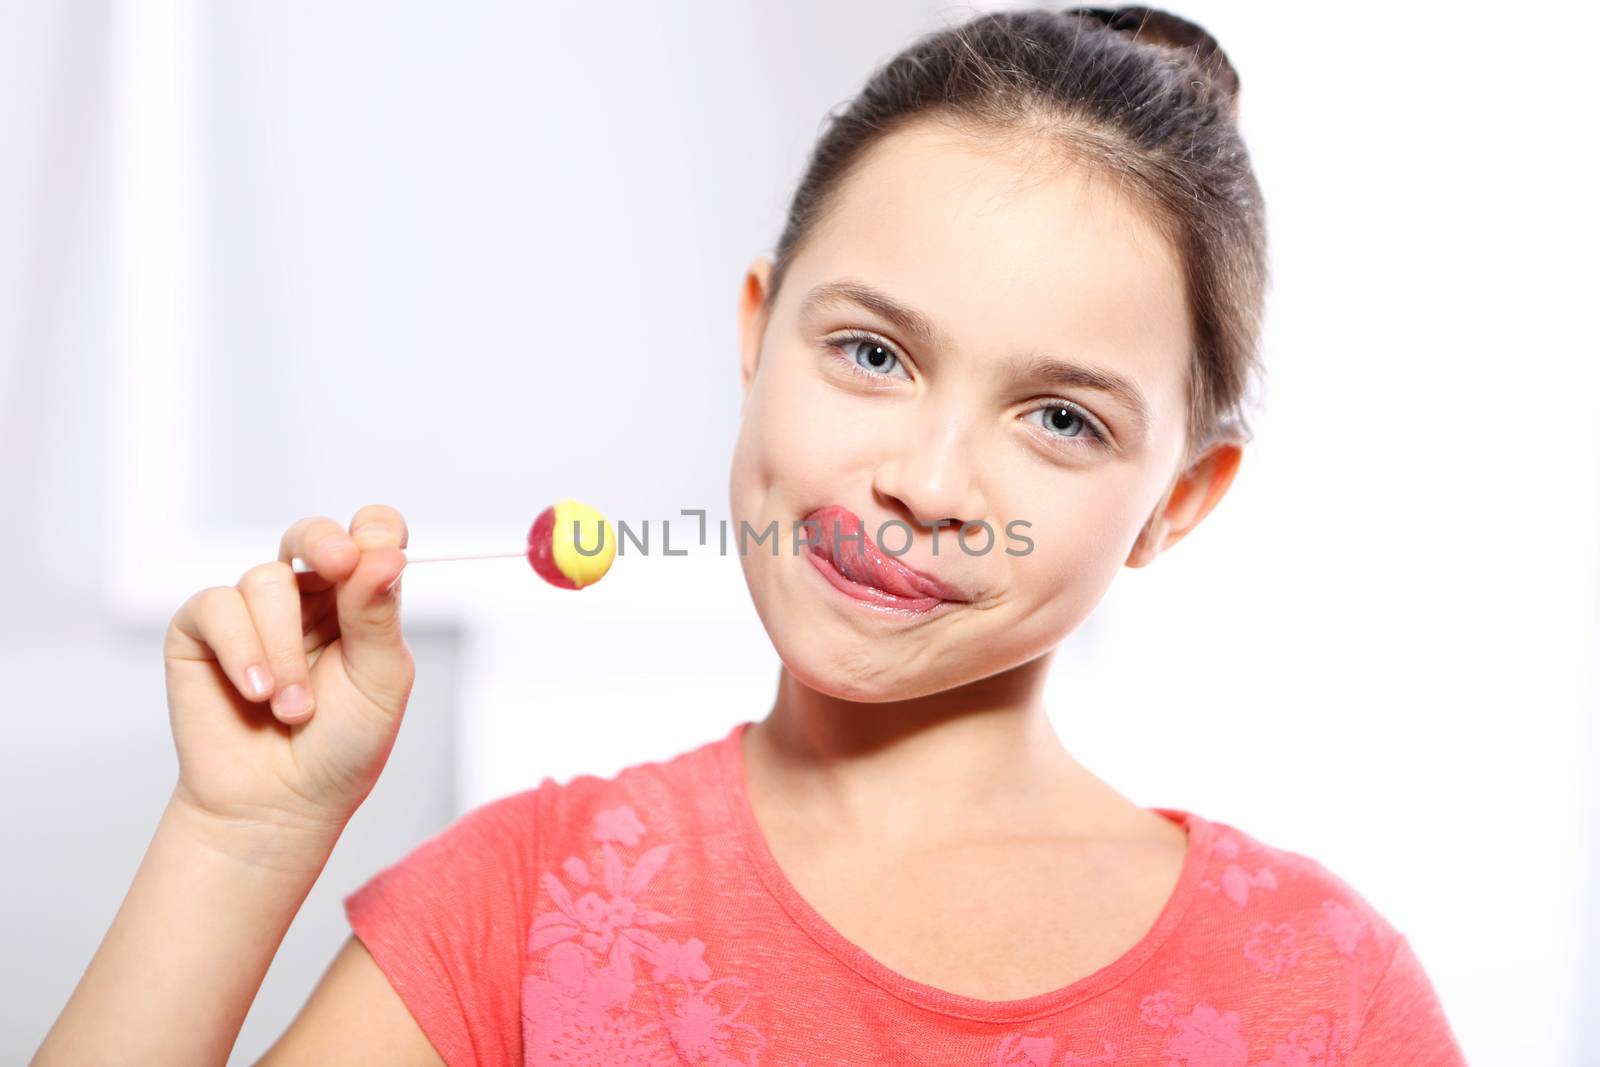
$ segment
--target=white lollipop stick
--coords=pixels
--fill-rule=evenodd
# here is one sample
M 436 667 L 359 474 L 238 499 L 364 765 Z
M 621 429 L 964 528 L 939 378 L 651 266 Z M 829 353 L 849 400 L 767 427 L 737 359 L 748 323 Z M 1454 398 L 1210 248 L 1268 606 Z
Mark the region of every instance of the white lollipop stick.
M 526 559 L 531 546 L 526 543 L 516 547 L 509 543 L 500 543 L 489 546 L 461 546 L 422 552 L 408 548 L 400 550 L 406 555 L 407 566 L 413 563 L 454 560 L 509 558 Z M 293 573 L 308 573 L 315 569 L 300 557 L 293 557 L 291 561 Z

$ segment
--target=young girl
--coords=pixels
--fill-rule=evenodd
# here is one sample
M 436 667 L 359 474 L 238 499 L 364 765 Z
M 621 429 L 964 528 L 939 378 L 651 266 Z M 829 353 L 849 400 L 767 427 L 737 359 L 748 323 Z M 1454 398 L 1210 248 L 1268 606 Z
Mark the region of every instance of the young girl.
M 489 1065 L 1171 1065 L 1218 1067 L 1464 1063 L 1429 981 L 1406 939 L 1349 886 L 1315 861 L 1189 811 L 1139 807 L 1079 764 L 1054 734 L 1041 695 L 1054 648 L 1091 612 L 1122 565 L 1144 566 L 1194 528 L 1226 493 L 1250 435 L 1242 417 L 1267 279 L 1263 204 L 1236 126 L 1237 76 L 1215 41 L 1195 24 L 1143 8 L 997 12 L 922 38 L 880 70 L 817 145 L 773 258 L 754 262 L 740 292 L 742 422 L 729 485 L 735 527 L 780 532 L 739 555 L 754 603 L 783 663 L 776 698 L 766 715 L 670 759 L 541 785 L 474 810 L 346 899 L 353 935 L 266 1062 Z M 393 508 L 369 506 L 345 529 L 322 517 L 291 525 L 275 560 L 192 598 L 175 614 L 164 652 L 180 779 L 123 907 L 36 1063 L 222 1063 L 285 929 L 389 753 L 414 677 L 397 605 L 407 527 Z M 297 578 L 285 562 L 298 554 L 316 569 Z

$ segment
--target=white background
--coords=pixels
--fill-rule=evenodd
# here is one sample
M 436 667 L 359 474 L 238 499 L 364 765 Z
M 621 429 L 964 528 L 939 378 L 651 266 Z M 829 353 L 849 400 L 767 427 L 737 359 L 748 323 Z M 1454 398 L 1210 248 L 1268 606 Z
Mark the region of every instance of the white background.
M 1 1060 L 26 1060 L 70 992 L 121 900 L 172 782 L 159 650 L 164 623 L 186 595 L 270 557 L 290 520 L 386 501 L 407 514 L 416 544 L 517 539 L 545 502 L 577 495 L 615 516 L 726 515 L 726 475 L 738 410 L 734 304 L 742 269 L 772 246 L 821 118 L 912 37 L 972 11 L 928 1 L 696 4 L 90 3 L 0 3 L 0 445 L 3 449 L 0 628 Z M 1268 201 L 1275 279 L 1268 317 L 1266 410 L 1233 491 L 1203 527 L 1150 569 L 1126 572 L 1058 660 L 1049 705 L 1068 748 L 1140 803 L 1189 808 L 1320 860 L 1410 936 L 1474 1065 L 1600 1063 L 1600 1010 L 1596 656 L 1600 618 L 1600 434 L 1595 430 L 1594 251 L 1588 69 L 1596 19 L 1575 4 L 1512 18 L 1487 5 L 1395 12 L 1199 2 L 1178 9 L 1216 33 L 1243 76 L 1245 133 Z M 393 761 L 292 928 L 240 1038 L 235 1061 L 248 1063 L 284 1028 L 345 933 L 338 898 L 470 805 L 538 782 L 673 754 L 766 713 L 777 666 L 731 556 L 636 561 L 577 597 L 542 586 L 516 560 L 418 567 L 406 580 L 419 683 Z

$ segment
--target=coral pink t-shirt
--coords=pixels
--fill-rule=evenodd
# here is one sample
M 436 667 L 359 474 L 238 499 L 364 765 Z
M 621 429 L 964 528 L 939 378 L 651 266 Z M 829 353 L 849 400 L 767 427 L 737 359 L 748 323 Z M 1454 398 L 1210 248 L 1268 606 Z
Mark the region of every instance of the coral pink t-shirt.
M 1347 884 L 1308 857 L 1262 844 L 1231 826 L 1176 809 L 1151 808 L 1188 829 L 1189 845 L 1178 884 L 1151 929 L 1119 959 L 1068 986 L 1024 999 L 991 1002 L 945 991 L 901 976 L 842 936 L 798 895 L 767 846 L 748 798 L 740 737 L 748 721 L 721 738 L 670 759 L 633 765 L 608 778 L 585 775 L 536 787 L 477 808 L 370 880 L 344 901 L 351 925 L 448 1065 L 863 1067 L 867 1065 L 1254 1067 L 1344 1067 L 1465 1064 L 1430 982 L 1408 942 Z

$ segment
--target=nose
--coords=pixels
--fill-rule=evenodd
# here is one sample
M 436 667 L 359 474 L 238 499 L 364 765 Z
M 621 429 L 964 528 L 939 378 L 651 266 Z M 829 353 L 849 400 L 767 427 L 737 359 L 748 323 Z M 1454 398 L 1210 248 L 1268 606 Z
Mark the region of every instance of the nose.
M 958 530 L 963 523 L 981 521 L 987 512 L 977 467 L 978 450 L 975 442 L 965 431 L 960 418 L 947 415 L 934 424 L 923 423 L 923 432 L 908 432 L 875 469 L 874 490 L 881 503 L 916 530 L 927 530 L 930 537 L 935 526 Z

